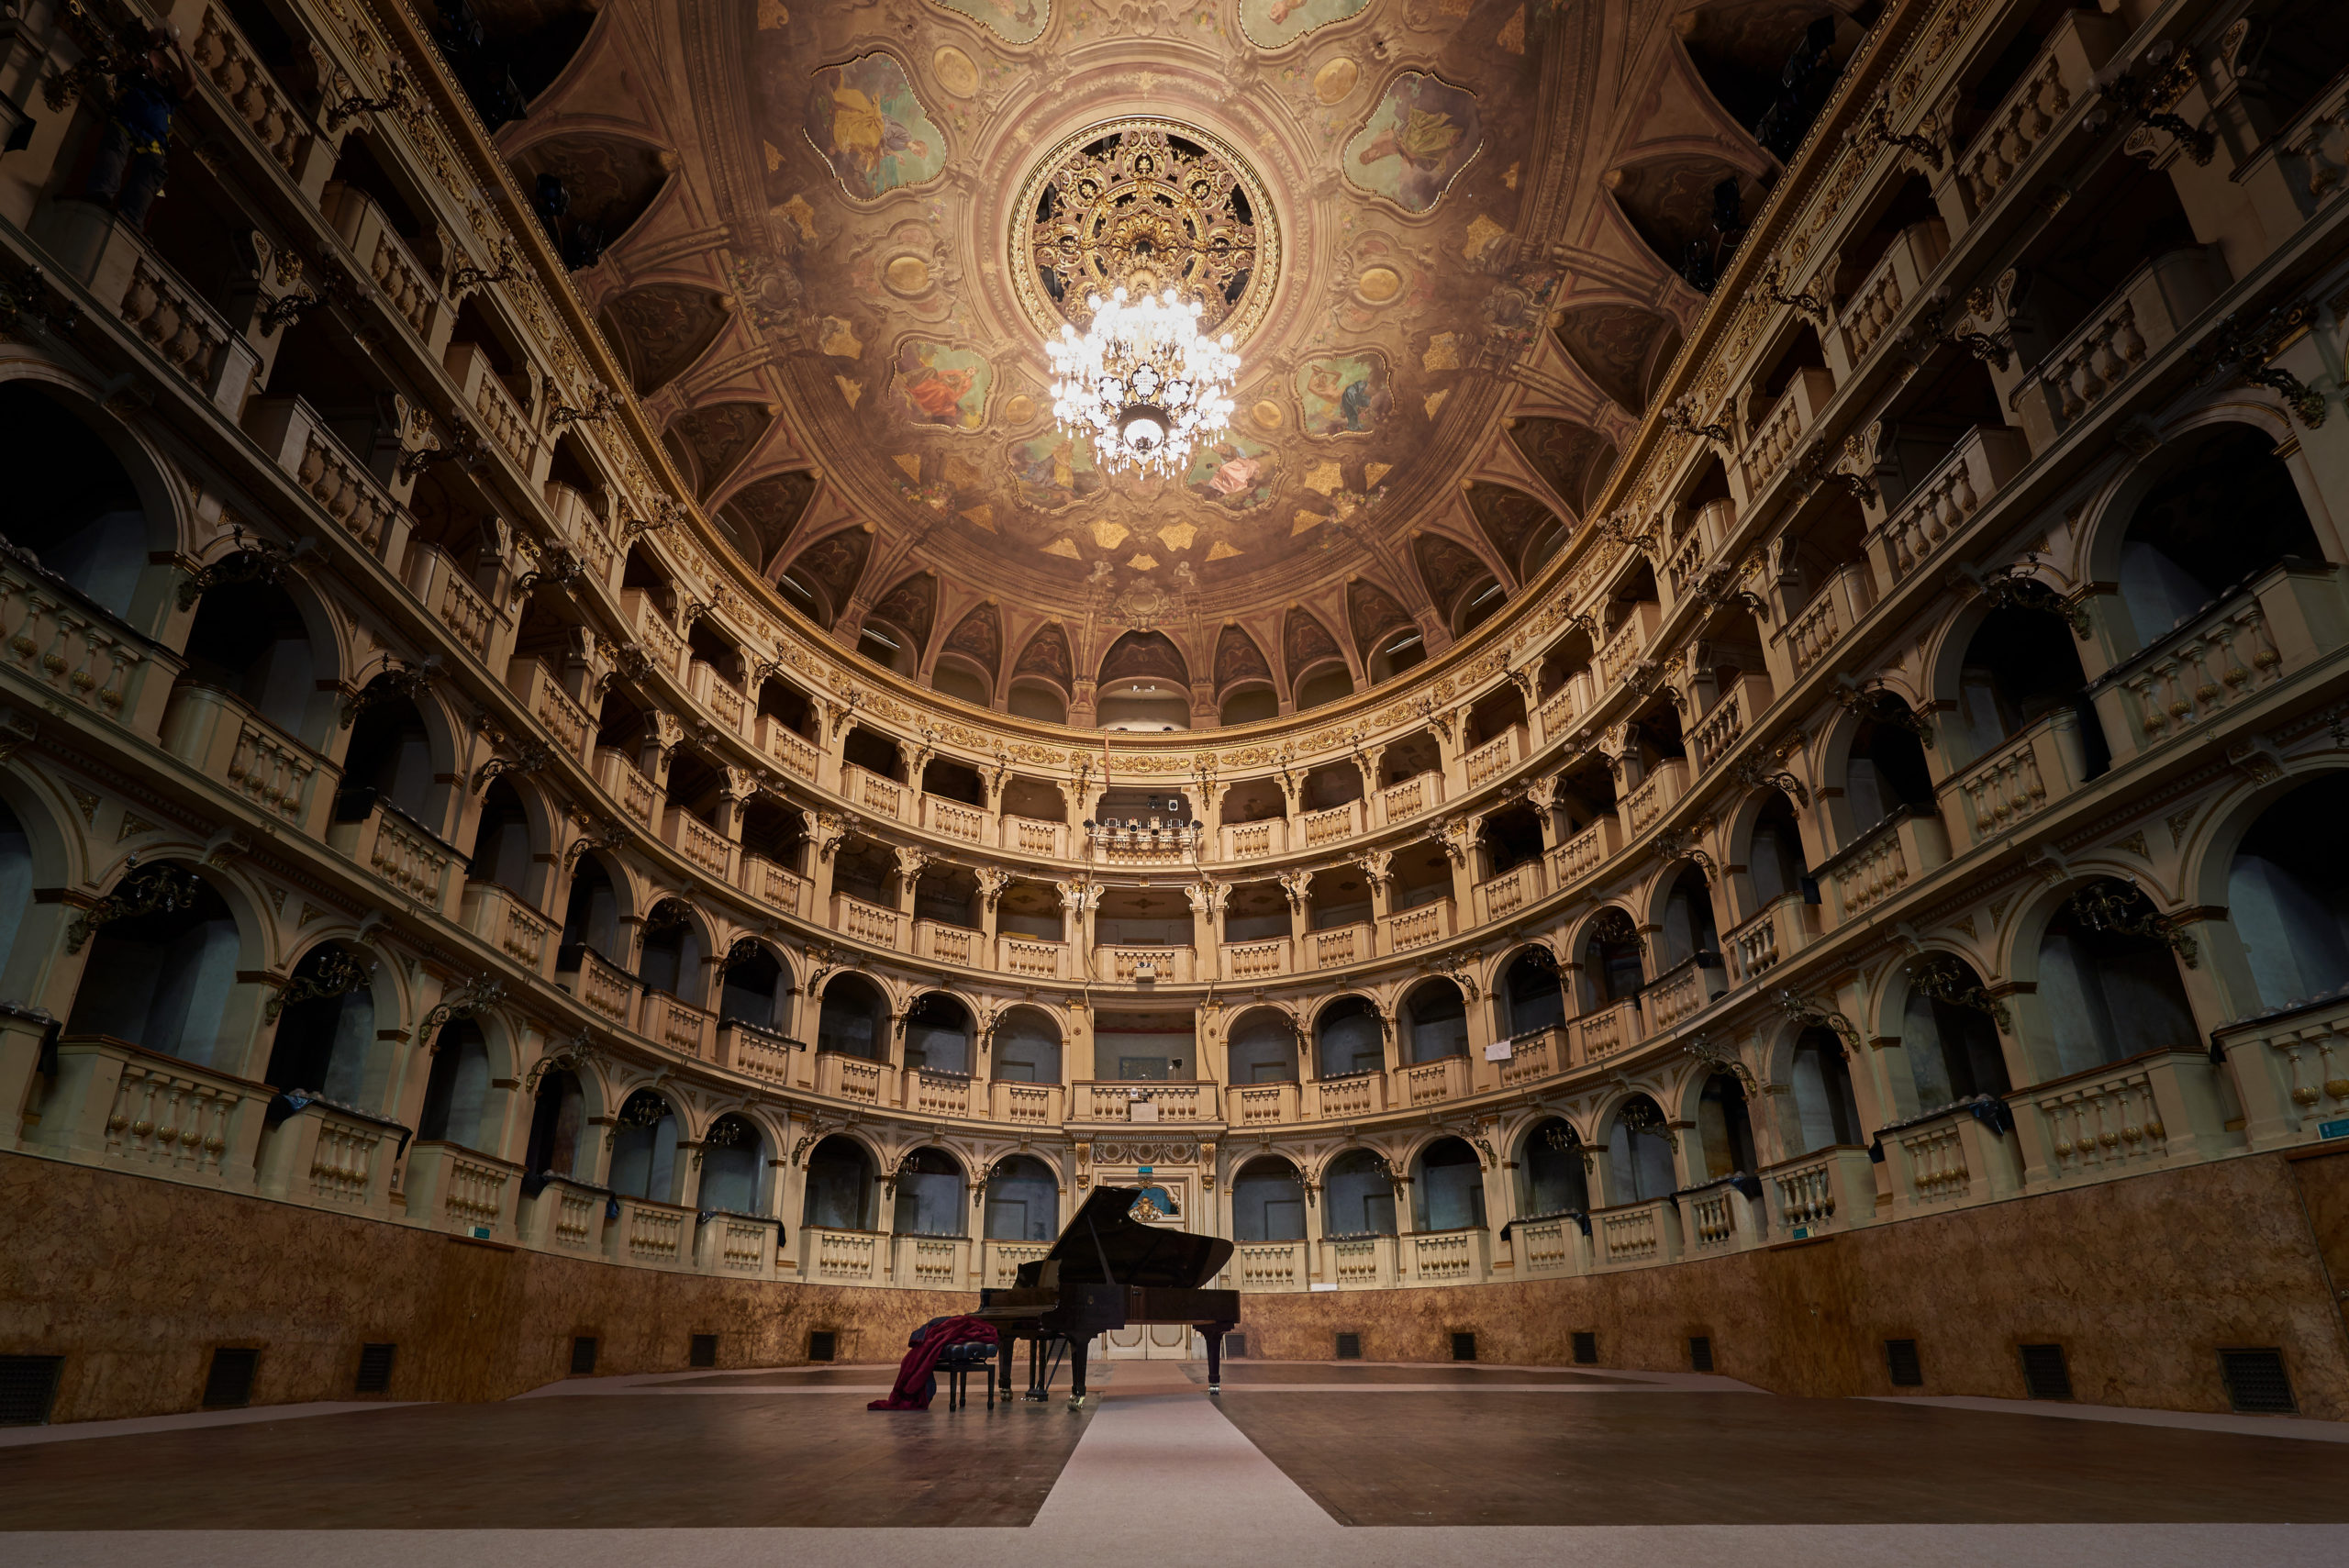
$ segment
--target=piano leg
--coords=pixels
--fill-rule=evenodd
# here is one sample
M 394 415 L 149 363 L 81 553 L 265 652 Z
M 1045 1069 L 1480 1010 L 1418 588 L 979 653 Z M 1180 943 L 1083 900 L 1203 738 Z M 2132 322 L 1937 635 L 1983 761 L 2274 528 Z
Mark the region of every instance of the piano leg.
M 1044 1384 L 1043 1333 L 1040 1330 L 1030 1337 L 1030 1382 L 1024 1397 L 1028 1402 L 1045 1402 L 1050 1396 Z
M 1224 1328 L 1221 1324 L 1203 1325 L 1201 1330 L 1205 1339 L 1208 1369 L 1208 1390 L 1210 1396 L 1219 1396 L 1221 1351 Z
M 1085 1374 L 1087 1352 L 1090 1341 L 1090 1336 L 1072 1340 L 1070 1355 L 1073 1381 L 1070 1409 L 1081 1408 L 1086 1396 Z

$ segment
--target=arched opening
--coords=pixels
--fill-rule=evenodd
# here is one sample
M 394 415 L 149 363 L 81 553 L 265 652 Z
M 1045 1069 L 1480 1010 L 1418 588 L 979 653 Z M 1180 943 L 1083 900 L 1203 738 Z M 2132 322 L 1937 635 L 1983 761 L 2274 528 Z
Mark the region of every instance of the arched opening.
M 2143 895 L 2123 884 L 2108 881 L 2090 884 L 2069 900 L 2050 924 L 2039 945 L 2039 998 L 2052 1034 L 2059 1075 L 2081 1072 L 2160 1049 L 2194 1050 L 2202 1039 L 2180 978 L 2176 953 L 2165 935 L 2164 922 Z
M 874 1162 L 863 1147 L 853 1140 L 837 1135 L 826 1138 L 810 1151 L 807 1161 L 802 1221 L 806 1226 L 837 1229 L 867 1230 L 874 1229 L 876 1180 Z
M 1497 877 L 1521 864 L 1539 860 L 1543 852 L 1544 840 L 1539 817 L 1529 805 L 1519 803 L 1495 809 L 1482 820 L 1479 842 L 1486 878 Z
M 470 1018 L 451 1020 L 441 1027 L 435 1043 L 417 1132 L 419 1140 L 445 1141 L 481 1152 L 495 1154 L 496 1127 L 488 1123 L 486 1114 L 491 1083 L 487 1045 L 479 1025 Z
M 0 471 L 10 475 L 9 502 L 0 512 L 0 535 L 94 605 L 118 617 L 127 617 L 149 553 L 148 522 L 133 480 L 105 440 L 50 395 L 25 381 L 0 384 Z
M 1563 1025 L 1565 1018 L 1565 997 L 1555 959 L 1546 947 L 1534 946 L 1516 955 L 1503 973 L 1501 988 L 1507 1013 L 1507 1028 L 1512 1039 Z
M 1875 717 L 1862 723 L 1854 736 L 1845 770 L 1845 799 L 1855 834 L 1865 833 L 1902 810 L 1926 811 L 1933 807 L 1933 788 L 1918 727 L 1906 704 L 1894 698 L 1879 697 Z
M 1402 1007 L 1408 1061 L 1417 1063 L 1468 1055 L 1469 1038 L 1464 997 L 1454 982 L 1438 977 L 1422 982 L 1407 995 Z
M 1421 1151 L 1412 1164 L 1415 1180 L 1412 1184 L 1415 1229 L 1419 1231 L 1482 1229 L 1486 1223 L 1482 1179 L 1483 1166 L 1477 1151 L 1461 1138 L 1446 1137 L 1434 1140 Z
M 29 906 L 34 879 L 34 868 L 29 838 L 18 818 L 4 801 L 0 801 L 0 974 L 5 974 L 26 909 Z
M 1342 664 L 1330 664 L 1308 674 L 1297 684 L 1296 711 L 1304 712 L 1344 698 L 1353 695 L 1353 685 L 1351 674 Z
M 740 1023 L 763 1030 L 781 1030 L 785 1023 L 789 980 L 788 973 L 768 945 L 750 939 L 739 939 L 728 954 L 719 988 L 719 1021 Z
M 1051 1166 L 1030 1155 L 1012 1155 L 1001 1161 L 993 1168 L 985 1190 L 984 1228 L 985 1239 L 1013 1241 L 1049 1241 L 1058 1234 L 1058 1184 Z
M 1720 940 L 1713 914 L 1710 893 L 1703 873 L 1693 862 L 1684 862 L 1675 876 L 1663 909 L 1659 937 L 1661 963 L 1668 970 L 1693 960 L 1714 968 L 1720 963 Z
M 1990 612 L 1967 646 L 1961 673 L 1960 712 L 1979 749 L 1986 753 L 2052 715 L 2060 724 L 2067 714 L 2078 727 L 2089 777 L 2100 773 L 2109 759 L 2099 721 L 2085 691 L 2086 682 L 2071 628 L 2062 617 L 2012 605 Z
M 696 1205 L 700 1211 L 723 1211 L 750 1216 L 764 1215 L 766 1208 L 764 1187 L 767 1164 L 764 1140 L 753 1122 L 740 1113 L 730 1113 L 714 1121 L 703 1139 L 702 1169 Z
M 1235 1084 L 1295 1082 L 1298 1077 L 1296 1033 L 1292 1020 L 1286 1014 L 1271 1009 L 1259 1009 L 1241 1018 L 1232 1029 L 1229 1040 L 1228 1081 Z
M 760 683 L 756 709 L 761 717 L 771 720 L 785 729 L 805 740 L 815 740 L 817 737 L 814 712 L 807 695 L 789 681 L 770 674 Z
M 367 984 L 373 962 L 336 942 L 317 945 L 297 963 L 278 999 L 284 1003 L 263 1081 L 283 1091 L 306 1091 L 346 1105 L 366 1107 L 375 1104 L 382 1074 L 370 1071 L 377 1047 L 374 1000 Z
M 1774 794 L 1760 810 L 1749 840 L 1745 862 L 1757 912 L 1789 895 L 1815 896 L 1804 858 L 1800 830 L 1785 795 Z
M 1645 946 L 1629 914 L 1620 908 L 1610 907 L 1602 911 L 1593 921 L 1584 943 L 1580 966 L 1584 1012 L 1599 1011 L 1637 996 L 1645 984 Z
M 1009 689 L 1007 706 L 1011 716 L 1057 725 L 1065 725 L 1067 721 L 1066 699 L 1058 688 L 1046 682 L 1032 679 L 1016 680 Z
M 1061 1030 L 1050 1016 L 1033 1007 L 1010 1009 L 998 1022 L 991 1047 L 993 1076 L 1002 1081 L 1052 1084 L 1063 1082 Z
M 1274 718 L 1278 716 L 1279 703 L 1276 692 L 1268 684 L 1254 684 L 1234 690 L 1222 700 L 1219 717 L 1222 726 L 1235 726 Z
M 1625 1204 L 1665 1196 L 1677 1188 L 1673 1135 L 1654 1100 L 1643 1095 L 1631 1096 L 1617 1112 L 1610 1128 L 1609 1150 L 1613 1204 Z
M 528 812 L 517 790 L 503 778 L 493 781 L 484 795 L 467 866 L 467 880 L 495 884 L 518 898 L 527 899 L 527 884 L 534 859 Z
M 941 659 L 933 666 L 930 683 L 932 689 L 941 695 L 983 707 L 990 706 L 993 699 L 992 683 L 979 673 L 956 661 Z
M 1368 998 L 1356 995 L 1341 998 L 1323 1010 L 1315 1025 L 1317 1067 L 1319 1077 L 1326 1079 L 1380 1070 L 1385 1066 L 1384 1023 L 1375 1006 Z
M 268 581 L 219 582 L 205 593 L 195 616 L 184 651 L 188 665 L 182 683 L 213 688 L 243 700 L 258 716 L 290 735 L 301 740 L 317 674 L 307 627 L 291 596 Z
M 2349 986 L 2349 836 L 2342 831 L 2349 817 L 2349 773 L 2332 773 L 2300 785 L 2263 810 L 2243 839 L 2229 866 L 2228 915 L 2248 957 L 2260 1004 L 2270 1008 L 2288 1006 Z
M 921 651 L 910 633 L 884 622 L 869 620 L 861 627 L 856 652 L 882 667 L 908 677 L 916 675 Z
M 611 878 L 598 856 L 589 854 L 582 856 L 573 875 L 568 895 L 557 969 L 567 972 L 580 968 L 583 952 L 590 950 L 609 962 L 619 933 L 618 894 Z
M 1992 1014 L 1977 972 L 1954 955 L 1937 954 L 1911 968 L 1912 984 L 1902 1012 L 1902 1039 L 1920 1113 L 1984 1095 L 2002 1096 L 2012 1087 Z
M 1807 1029 L 1798 1039 L 1791 1061 L 1790 1078 L 1798 1155 L 1833 1146 L 1856 1146 L 1864 1141 L 1858 1108 L 1842 1042 L 1831 1029 Z
M 676 1161 L 679 1127 L 674 1109 L 662 1095 L 650 1090 L 638 1090 L 623 1103 L 612 1133 L 608 1184 L 615 1194 L 659 1202 L 674 1202 L 676 1189 Z
M 875 1061 L 885 1061 L 888 1054 L 886 1030 L 889 1009 L 880 991 L 870 982 L 852 973 L 833 977 L 825 986 L 819 1013 L 818 1050 Z
M 1498 611 L 1507 602 L 1507 590 L 1497 579 L 1487 573 L 1464 587 L 1451 618 L 1454 638 L 1464 636 Z
M 526 1170 L 529 1173 L 567 1177 L 575 1175 L 586 1123 L 584 1095 L 576 1074 L 568 1069 L 555 1069 L 543 1073 L 533 1096 L 531 1124 L 525 1156 Z
M 657 903 L 644 919 L 637 976 L 646 989 L 697 1005 L 703 986 L 703 942 L 689 906 L 681 898 L 669 898 Z
M 965 1234 L 963 1173 L 958 1162 L 942 1150 L 926 1146 L 908 1154 L 896 1169 L 893 1230 L 899 1234 L 929 1236 L 961 1236 Z
M 907 1011 L 905 1021 L 905 1064 L 907 1068 L 958 1074 L 970 1073 L 972 1046 L 972 1018 L 967 1007 L 952 997 L 938 991 L 921 995 Z
M 64 1032 L 71 1035 L 106 1035 L 192 1062 L 238 1073 L 244 1065 L 222 1034 L 228 1000 L 236 980 L 239 945 L 237 924 L 226 903 L 211 885 L 177 866 L 161 863 L 127 873 L 113 896 L 124 904 L 145 902 L 169 884 L 176 895 L 151 913 L 126 917 L 101 927 L 92 940 Z
M 1757 1172 L 1758 1166 L 1749 1106 L 1743 1087 L 1733 1074 L 1717 1072 L 1709 1075 L 1700 1093 L 1698 1112 L 1698 1131 L 1707 1175 L 1715 1178 Z
M 1323 1184 L 1327 1235 L 1333 1239 L 1355 1236 L 1396 1234 L 1397 1223 L 1395 1184 L 1383 1158 L 1365 1149 L 1350 1149 L 1336 1156 L 1326 1169 Z
M 1264 1154 L 1246 1162 L 1232 1180 L 1233 1238 L 1241 1243 L 1303 1240 L 1307 1236 L 1304 1187 L 1296 1165 L 1285 1158 Z
M 2247 425 L 2229 423 L 2191 433 L 2180 441 L 2175 469 L 2136 505 L 2124 536 L 2120 561 L 2120 587 L 2140 644 L 2152 644 L 2176 626 L 2286 559 L 2319 562 L 2324 558 L 2288 468 L 2275 453 L 2273 437 Z
M 1527 1135 L 1522 1156 L 1525 1211 L 1528 1216 L 1547 1216 L 1568 1212 L 1586 1212 L 1591 1207 L 1587 1186 L 1588 1175 L 1580 1140 L 1572 1126 L 1561 1118 L 1550 1118 L 1537 1124 Z
M 363 822 L 380 804 L 390 807 L 429 832 L 437 830 L 437 814 L 431 810 L 436 771 L 429 737 L 421 714 L 410 699 L 378 690 L 385 677 L 380 677 L 360 695 L 364 706 L 353 723 L 335 805 L 335 818 L 340 822 Z
M 1367 662 L 1368 677 L 1375 685 L 1425 662 L 1427 652 L 1423 634 L 1417 626 L 1408 626 L 1396 628 L 1380 637 Z

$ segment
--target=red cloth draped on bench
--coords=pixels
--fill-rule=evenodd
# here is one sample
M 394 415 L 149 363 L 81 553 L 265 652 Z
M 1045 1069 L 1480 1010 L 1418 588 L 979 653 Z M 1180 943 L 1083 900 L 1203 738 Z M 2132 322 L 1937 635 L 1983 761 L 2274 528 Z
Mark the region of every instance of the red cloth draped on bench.
M 956 1344 L 969 1342 L 996 1343 L 998 1337 L 995 1326 L 973 1317 L 950 1317 L 930 1328 L 904 1359 L 889 1397 L 869 1403 L 869 1410 L 927 1410 L 932 1397 L 926 1387 L 943 1351 Z

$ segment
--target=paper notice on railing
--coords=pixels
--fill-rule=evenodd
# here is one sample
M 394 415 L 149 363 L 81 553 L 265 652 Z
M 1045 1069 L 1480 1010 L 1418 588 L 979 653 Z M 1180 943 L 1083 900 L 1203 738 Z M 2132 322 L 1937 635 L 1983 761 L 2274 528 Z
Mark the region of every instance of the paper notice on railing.
M 1485 1059 L 1488 1061 L 1504 1061 L 1512 1059 L 1514 1052 L 1514 1040 L 1506 1039 L 1489 1043 L 1485 1047 Z

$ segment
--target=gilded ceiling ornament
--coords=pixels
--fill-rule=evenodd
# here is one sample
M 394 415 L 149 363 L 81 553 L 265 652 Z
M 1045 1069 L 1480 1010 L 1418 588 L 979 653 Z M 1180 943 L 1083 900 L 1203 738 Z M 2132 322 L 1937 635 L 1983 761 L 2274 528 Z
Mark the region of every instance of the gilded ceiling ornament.
M 1199 329 L 1243 339 L 1269 309 L 1281 262 L 1279 232 L 1261 179 L 1232 148 L 1208 133 L 1171 121 L 1136 117 L 1091 127 L 1064 140 L 1036 164 L 1015 207 L 1008 248 L 1027 263 L 1011 268 L 1021 303 L 1044 336 L 1057 339 L 1063 322 L 1084 328 L 1089 321 L 1088 297 L 1123 287 L 1135 296 L 1174 289 L 1186 301 L 1200 304 Z

